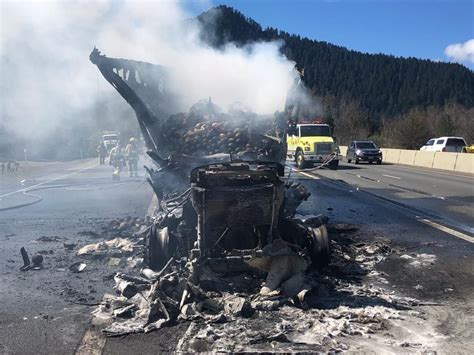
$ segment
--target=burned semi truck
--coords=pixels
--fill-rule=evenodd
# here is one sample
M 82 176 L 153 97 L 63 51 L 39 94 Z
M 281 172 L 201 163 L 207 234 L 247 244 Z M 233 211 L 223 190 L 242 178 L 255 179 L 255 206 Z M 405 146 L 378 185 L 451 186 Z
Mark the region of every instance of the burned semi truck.
M 325 224 L 327 220 L 323 215 L 295 218 L 297 207 L 311 195 L 305 187 L 284 178 L 287 152 L 287 128 L 289 122 L 295 123 L 294 113 L 298 107 L 298 101 L 288 96 L 285 112 L 272 115 L 258 115 L 236 104 L 224 113 L 210 98 L 200 101 L 185 111 L 180 103 L 179 92 L 173 92 L 169 83 L 170 78 L 165 67 L 132 60 L 109 58 L 94 49 L 90 55 L 91 62 L 96 65 L 104 77 L 133 108 L 154 167 L 146 167 L 149 176 L 148 180 L 156 195 L 158 202 L 153 224 L 147 237 L 146 259 L 151 269 L 160 270 L 171 258 L 188 260 L 190 267 L 195 269 L 207 265 L 219 272 L 246 270 L 255 267 L 268 271 L 271 258 L 277 256 L 295 257 L 313 265 L 324 265 L 329 259 L 329 242 Z

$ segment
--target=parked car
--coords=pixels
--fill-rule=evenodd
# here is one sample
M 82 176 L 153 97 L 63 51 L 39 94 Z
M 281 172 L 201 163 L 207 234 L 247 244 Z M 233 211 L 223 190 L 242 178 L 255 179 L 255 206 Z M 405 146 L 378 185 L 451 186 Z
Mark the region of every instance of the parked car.
M 438 138 L 433 138 L 427 141 L 420 149 L 422 151 L 445 152 L 463 152 L 463 148 L 467 146 L 465 140 L 461 137 L 440 137 Z
M 434 139 L 429 139 L 420 149 L 420 151 L 434 151 L 434 145 L 437 139 L 438 138 L 432 138 Z
M 463 152 L 466 153 L 474 153 L 474 144 L 469 145 L 471 146 L 467 146 L 463 148 Z
M 347 150 L 346 157 L 347 160 L 350 164 L 353 160 L 356 165 L 361 161 L 365 161 L 369 163 L 375 162 L 378 164 L 382 164 L 382 153 L 380 149 L 371 141 L 352 141 Z

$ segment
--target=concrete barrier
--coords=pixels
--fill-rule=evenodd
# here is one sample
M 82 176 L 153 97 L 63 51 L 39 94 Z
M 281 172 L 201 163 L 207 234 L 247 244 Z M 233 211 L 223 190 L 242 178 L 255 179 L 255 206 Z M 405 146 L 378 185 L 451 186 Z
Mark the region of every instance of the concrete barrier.
M 386 148 L 381 148 L 383 156 L 383 161 L 388 163 L 409 165 L 430 168 L 474 174 L 474 154 L 462 153 L 434 152 L 411 150 L 394 149 Z M 345 157 L 347 152 L 347 146 L 339 146 L 342 157 Z
M 454 171 L 466 173 L 474 174 L 474 154 L 464 153 L 459 153 L 458 152 L 457 157 L 455 164 Z M 450 153 L 445 153 L 448 154 Z
M 418 151 L 410 150 L 399 150 L 400 152 L 399 156 L 398 163 L 408 165 L 414 165 L 417 152 Z
M 456 153 L 440 152 L 436 152 L 432 167 L 437 169 L 441 169 L 454 171 L 457 159 L 461 154 Z
M 383 161 L 391 163 L 399 163 L 400 151 L 399 149 L 386 149 L 386 153 L 383 157 Z
M 432 169 L 435 158 L 435 152 L 423 151 L 406 151 L 409 152 L 414 152 L 416 153 L 414 158 L 413 165 L 418 166 L 430 168 Z M 400 158 L 400 163 L 404 164 Z M 454 169 L 454 164 L 453 167 Z

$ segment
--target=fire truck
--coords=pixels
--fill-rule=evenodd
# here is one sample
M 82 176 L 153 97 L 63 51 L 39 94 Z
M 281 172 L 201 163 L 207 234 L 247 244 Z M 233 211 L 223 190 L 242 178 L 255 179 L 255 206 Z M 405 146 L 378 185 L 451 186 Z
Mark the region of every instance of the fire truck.
M 324 124 L 319 121 L 300 121 L 295 125 L 287 130 L 287 142 L 288 148 L 287 155 L 288 159 L 295 161 L 297 167 L 301 169 L 317 164 L 328 166 L 331 169 L 337 169 L 339 162 L 339 148 L 335 142 L 333 137 L 331 128 L 328 124 Z
M 116 131 L 104 131 L 103 133 L 102 131 L 101 139 L 104 144 L 106 146 L 108 153 L 120 140 L 120 132 Z

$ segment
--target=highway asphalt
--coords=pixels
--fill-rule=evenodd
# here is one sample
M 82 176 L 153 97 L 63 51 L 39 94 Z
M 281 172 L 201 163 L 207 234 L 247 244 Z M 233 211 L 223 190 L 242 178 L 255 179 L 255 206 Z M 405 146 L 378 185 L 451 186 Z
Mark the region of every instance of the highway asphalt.
M 348 174 L 357 172 L 373 179 L 377 176 L 390 175 L 408 170 L 405 174 L 395 175 L 401 179 L 407 176 L 428 173 L 409 170 L 403 167 L 387 166 L 360 166 L 354 167 L 342 164 L 342 170 L 292 171 L 290 179 L 302 184 L 311 192 L 311 197 L 301 205 L 299 212 L 304 215 L 321 213 L 328 216 L 331 224 L 348 224 L 357 227 L 366 237 L 368 241 L 383 238 L 389 241 L 392 249 L 392 254 L 377 266 L 377 270 L 386 278 L 387 284 L 382 285 L 396 294 L 415 298 L 428 305 L 413 309 L 423 315 L 425 321 L 415 325 L 403 325 L 404 333 L 399 334 L 395 341 L 401 344 L 417 344 L 435 342 L 434 339 L 442 339 L 442 344 L 434 344 L 432 348 L 441 351 L 453 350 L 460 352 L 465 352 L 474 346 L 469 325 L 474 322 L 472 295 L 474 291 L 474 238 L 463 234 L 467 239 L 463 239 L 420 221 L 421 212 L 428 214 L 434 221 L 433 212 L 418 209 L 424 206 L 418 203 L 412 208 L 404 203 L 393 203 L 404 199 L 397 194 L 376 195 L 374 188 L 368 194 L 357 188 L 359 182 L 373 181 Z M 167 328 L 161 332 L 133 335 L 120 339 L 108 339 L 104 349 L 104 354 L 119 354 L 157 352 L 171 352 L 176 350 L 175 341 L 183 336 L 187 328 L 181 324 L 171 330 Z M 362 339 L 355 337 L 352 349 L 364 352 L 380 349 L 377 339 Z M 435 259 L 427 265 L 417 266 L 405 258 L 428 256 Z M 458 192 L 461 196 L 469 192 L 469 176 L 453 176 L 452 178 L 463 182 L 466 189 Z M 414 350 L 401 346 L 388 351 L 405 352 Z M 372 283 L 377 282 L 369 277 L 363 282 Z M 381 188 L 380 182 L 369 186 Z M 439 208 L 435 213 L 442 215 L 443 211 Z M 446 196 L 458 196 L 453 193 Z M 450 184 L 443 184 L 448 189 Z M 395 195 L 397 199 L 391 200 Z
M 64 290 L 87 294 L 93 290 L 95 299 L 99 301 L 105 292 L 111 292 L 110 270 L 105 265 L 93 264 L 81 275 L 72 275 L 64 270 L 74 259 L 73 255 L 65 253 L 61 242 L 65 240 L 86 244 L 87 238 L 79 236 L 80 231 L 98 229 L 112 219 L 128 216 L 144 217 L 153 193 L 143 179 L 123 178 L 119 184 L 111 182 L 111 167 L 97 166 L 95 161 L 52 163 L 38 172 L 25 176 L 26 185 L 20 185 L 20 175 L 16 179 L 2 180 L 0 187 L 0 209 L 35 199 L 24 195 L 22 190 L 28 186 L 47 189 L 33 191 L 44 200 L 30 206 L 0 212 L 0 353 L 29 354 L 73 354 L 83 340 L 84 332 L 90 328 L 92 306 L 86 306 L 75 303 Z M 348 223 L 355 226 L 369 238 L 382 237 L 390 241 L 393 253 L 376 267 L 388 281 L 387 287 L 401 295 L 415 297 L 423 301 L 436 302 L 435 306 L 420 307 L 425 317 L 424 327 L 443 336 L 443 342 L 437 350 L 466 351 L 474 347 L 470 324 L 474 323 L 474 303 L 472 296 L 474 289 L 474 241 L 472 237 L 473 179 L 469 176 L 390 165 L 356 165 L 343 163 L 339 170 L 292 171 L 290 178 L 305 185 L 313 195 L 299 207 L 302 214 L 326 214 L 332 223 Z M 96 353 L 141 353 L 174 351 L 176 343 L 188 327 L 184 324 L 160 331 L 97 342 Z M 20 272 L 21 260 L 19 250 L 22 245 L 30 252 L 45 251 L 45 269 L 38 271 Z M 403 256 L 433 255 L 434 259 L 427 266 L 413 267 Z M 59 237 L 60 242 L 43 243 L 36 241 L 40 236 Z M 370 340 L 355 337 L 351 341 L 366 345 Z M 360 351 L 374 348 L 360 344 Z
M 474 234 L 474 175 L 464 174 L 399 165 L 385 164 L 380 165 L 370 164 L 357 164 L 342 163 L 338 170 L 323 169 L 303 172 L 315 174 L 319 177 L 333 181 L 345 183 L 349 186 L 362 191 L 405 206 L 412 209 L 417 215 L 429 217 L 471 236 Z
M 0 354 L 73 354 L 90 323 L 92 307 L 80 303 L 99 303 L 104 293 L 112 291 L 111 269 L 95 260 L 87 261 L 87 269 L 82 274 L 72 274 L 67 268 L 77 260 L 74 252 L 65 250 L 63 242 L 83 244 L 97 242 L 93 238 L 80 234 L 85 231 L 100 231 L 110 220 L 128 216 L 143 217 L 150 203 L 152 191 L 144 179 L 144 170 L 139 179 L 130 179 L 125 175 L 119 183 L 111 181 L 112 167 L 97 165 L 97 159 L 81 161 L 35 164 L 33 169 L 20 169 L 19 174 L 0 177 L 0 209 L 37 201 L 36 197 L 22 194 L 26 188 L 42 200 L 32 205 L 0 212 Z M 23 272 L 19 270 L 23 263 L 19 251 L 24 246 L 30 255 L 40 251 L 44 258 L 43 270 Z

